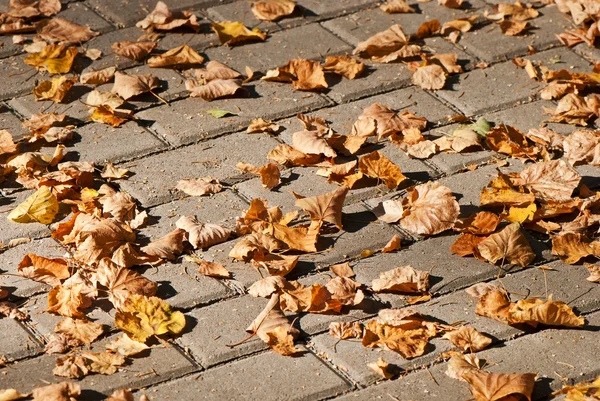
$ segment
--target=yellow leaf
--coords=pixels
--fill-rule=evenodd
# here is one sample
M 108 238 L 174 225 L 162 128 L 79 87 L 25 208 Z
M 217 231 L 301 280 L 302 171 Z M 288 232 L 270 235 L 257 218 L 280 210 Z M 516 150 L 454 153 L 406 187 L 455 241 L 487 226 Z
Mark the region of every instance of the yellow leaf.
M 62 74 L 70 72 L 74 59 L 78 53 L 76 46 L 67 47 L 63 45 L 51 44 L 44 47 L 41 52 L 28 55 L 24 60 L 25 63 L 33 66 L 41 70 L 46 70 L 51 74 Z
M 8 219 L 18 223 L 25 223 L 38 222 L 44 224 L 50 224 L 58 212 L 59 208 L 58 201 L 56 197 L 47 186 L 43 186 L 19 205 L 8 215 Z
M 222 44 L 227 44 L 231 46 L 247 42 L 260 41 L 265 41 L 267 34 L 261 31 L 259 28 L 249 29 L 240 22 L 236 22 L 226 21 L 228 22 L 212 23 L 212 28 L 217 34 Z

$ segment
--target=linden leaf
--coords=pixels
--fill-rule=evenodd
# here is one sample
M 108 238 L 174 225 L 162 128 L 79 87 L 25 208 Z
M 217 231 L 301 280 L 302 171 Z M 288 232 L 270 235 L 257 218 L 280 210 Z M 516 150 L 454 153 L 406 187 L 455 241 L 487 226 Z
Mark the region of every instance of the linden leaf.
M 522 232 L 518 223 L 512 223 L 499 232 L 491 235 L 478 244 L 479 253 L 488 261 L 493 264 L 500 260 L 507 260 L 510 264 L 526 267 L 534 260 L 536 256 L 531 247 L 527 239 Z
M 449 188 L 435 181 L 419 185 L 407 189 L 408 193 L 402 201 L 403 216 L 399 223 L 403 228 L 413 233 L 424 235 L 434 235 L 451 228 L 456 220 L 460 211 L 460 207 Z
M 344 186 L 340 188 L 325 194 L 313 197 L 297 199 L 295 204 L 307 212 L 310 216 L 312 221 L 321 222 L 327 222 L 335 225 L 340 229 L 342 229 L 342 209 L 344 201 L 349 189 Z
M 156 335 L 161 335 L 169 333 L 173 334 L 177 334 L 181 332 L 185 326 L 185 317 L 180 311 L 172 311 L 171 306 L 165 301 L 156 297 L 147 297 L 143 295 L 135 294 L 130 294 L 123 304 L 121 310 L 117 311 L 115 318 L 115 326 L 127 333 L 131 339 L 145 343 L 149 337 Z
M 59 205 L 56 196 L 52 193 L 50 188 L 46 186 L 43 186 L 31 195 L 22 203 L 17 206 L 7 217 L 10 220 L 19 223 L 25 223 L 38 222 L 44 224 L 51 224 L 59 210 Z
M 230 46 L 251 42 L 264 41 L 266 38 L 267 34 L 261 31 L 259 28 L 249 29 L 243 24 L 238 22 L 225 21 L 227 22 L 212 23 L 211 26 L 218 36 L 221 44 L 226 44 Z

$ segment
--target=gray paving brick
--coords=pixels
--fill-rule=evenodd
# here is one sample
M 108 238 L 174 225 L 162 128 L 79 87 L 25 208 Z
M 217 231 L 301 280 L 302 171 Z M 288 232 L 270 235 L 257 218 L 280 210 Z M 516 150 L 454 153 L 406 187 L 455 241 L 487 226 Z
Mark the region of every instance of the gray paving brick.
M 105 33 L 92 39 L 86 43 L 86 48 L 94 48 L 99 50 L 103 53 L 100 59 L 93 61 L 88 61 L 89 65 L 82 71 L 85 72 L 107 68 L 112 66 L 116 66 L 120 69 L 130 67 L 140 63 L 112 52 L 112 46 L 115 42 L 128 41 L 136 41 L 145 33 L 137 27 L 129 27 L 131 28 L 120 29 Z
M 242 399 L 278 400 L 282 399 L 293 400 L 321 399 L 337 395 L 351 387 L 311 353 L 307 353 L 295 358 L 285 357 L 269 352 L 204 372 L 197 376 L 184 379 L 150 389 L 147 393 L 151 400 L 194 400 L 203 399 L 207 400 Z M 259 369 L 261 374 L 256 374 Z
M 441 23 L 455 19 L 467 17 L 480 11 L 475 9 L 485 6 L 485 2 L 478 0 L 468 2 L 474 7 L 471 9 L 452 9 L 442 6 L 435 2 L 422 3 L 415 1 L 408 1 L 409 5 L 417 11 L 416 13 L 394 14 L 387 14 L 377 7 L 327 21 L 321 24 L 351 44 L 356 45 L 358 42 L 363 41 L 377 33 L 389 28 L 391 25 L 399 24 L 405 33 L 412 35 L 416 33 L 421 24 L 428 20 L 435 19 L 439 19 Z
M 65 5 L 57 16 L 83 26 L 88 26 L 94 31 L 102 33 L 111 31 L 115 29 L 113 25 L 108 22 L 82 3 L 71 3 Z
M 14 140 L 16 141 L 28 135 L 29 131 L 23 126 L 20 119 L 12 112 L 5 106 L 0 106 L 0 129 L 4 129 L 8 131 L 12 134 Z
M 477 70 L 448 77 L 444 89 L 435 92 L 436 95 L 453 105 L 466 115 L 476 115 L 488 111 L 505 107 L 527 101 L 531 101 L 533 97 L 541 87 L 536 82 L 531 80 L 523 70 L 515 66 L 512 61 L 497 64 L 483 70 Z
M 0 350 L 0 356 L 4 356 L 9 361 L 15 361 L 35 355 L 43 351 L 41 346 L 28 331 L 15 320 L 8 318 L 2 318 L 0 321 L 0 332 L 5 333 L 2 342 L 2 347 Z
M 87 3 L 100 14 L 121 26 L 130 26 L 141 20 L 154 9 L 157 1 L 151 0 L 131 0 L 125 3 L 113 2 L 108 2 L 101 0 L 87 0 Z M 198 9 L 204 7 L 211 6 L 220 0 L 166 0 L 165 2 L 171 11 L 179 10 Z
M 76 122 L 87 122 L 89 117 L 88 108 L 77 100 L 81 98 L 84 102 L 87 95 L 92 89 L 81 85 L 74 85 L 67 94 L 63 102 L 58 103 L 48 100 L 36 101 L 34 94 L 29 94 L 14 98 L 8 101 L 9 106 L 12 108 L 26 119 L 30 119 L 32 114 L 49 113 L 67 114 L 71 118 L 76 120 Z
M 63 257 L 66 251 L 58 245 L 55 241 L 49 238 L 46 238 L 38 240 L 32 241 L 7 250 L 2 254 L 3 265 L 2 268 L 11 275 L 0 275 L 0 285 L 11 293 L 19 297 L 27 297 L 43 291 L 49 290 L 51 287 L 45 284 L 41 283 L 26 278 L 14 276 L 18 274 L 18 265 L 27 253 L 33 253 L 40 256 L 49 257 Z M 3 229 L 2 232 L 9 231 Z
M 285 65 L 289 60 L 297 58 L 318 59 L 326 55 L 341 54 L 352 51 L 348 45 L 318 24 L 311 24 L 275 33 L 267 38 L 266 42 L 256 43 L 230 48 L 223 46 L 207 49 L 206 53 L 210 59 L 226 63 L 238 71 L 244 71 L 245 65 L 256 71 L 265 72 L 270 69 Z
M 4 84 L 0 90 L 0 99 L 4 100 L 16 96 L 32 91 L 35 86 L 35 80 L 37 79 L 44 80 L 38 74 L 35 68 L 25 64 L 23 60 L 25 56 L 19 55 L 1 59 L 0 60 L 0 73 L 4 78 Z
M 592 62 L 592 63 L 596 63 L 600 61 L 600 49 L 594 48 L 596 47 L 591 47 L 584 43 L 582 43 L 572 48 L 572 52 L 573 51 Z
M 87 161 L 101 163 L 108 161 L 115 163 L 126 160 L 146 154 L 166 149 L 166 145 L 134 122 L 129 122 L 118 128 L 113 128 L 107 125 L 98 123 L 89 124 L 79 128 L 76 131 L 79 137 L 79 142 L 75 142 L 66 149 L 69 150 L 66 160 L 76 159 L 82 161 Z M 116 140 L 121 145 L 115 146 Z
M 243 158 L 248 162 L 257 165 L 265 162 L 267 152 L 278 144 L 274 139 L 261 135 L 249 135 L 242 133 L 236 133 L 209 141 L 151 156 L 141 160 L 123 165 L 135 174 L 127 180 L 122 182 L 121 186 L 135 197 L 146 207 L 154 206 L 174 199 L 180 193 L 174 189 L 179 179 L 213 176 L 221 180 L 239 175 L 239 170 L 234 166 Z
M 178 145 L 187 144 L 218 135 L 246 128 L 250 121 L 258 117 L 271 120 L 295 114 L 299 112 L 307 112 L 314 108 L 318 108 L 328 105 L 329 101 L 318 94 L 294 91 L 291 86 L 273 82 L 257 81 L 244 86 L 249 90 L 249 96 L 242 98 L 221 99 L 210 102 L 206 102 L 200 98 L 190 98 L 175 102 L 169 108 L 161 107 L 139 113 L 135 116 L 147 124 L 151 124 L 151 129 L 171 143 Z M 228 110 L 238 115 L 219 119 L 214 118 L 205 111 L 213 109 Z M 264 107 L 261 112 L 257 110 L 257 101 L 261 102 Z
M 369 362 L 374 362 L 379 356 L 387 361 L 405 368 L 413 368 L 425 365 L 436 359 L 439 354 L 451 348 L 448 341 L 436 339 L 428 352 L 421 357 L 406 361 L 393 352 L 364 348 L 359 342 L 345 341 L 336 344 L 336 339 L 325 333 L 314 338 L 315 349 L 324 353 L 340 368 L 348 372 L 351 377 L 364 386 L 381 378 L 365 365 Z M 515 342 L 510 339 L 527 334 L 527 329 L 509 326 L 488 318 L 475 315 L 476 300 L 463 291 L 458 291 L 449 295 L 437 298 L 427 303 L 414 306 L 418 311 L 450 324 L 461 321 L 494 338 L 495 342 L 508 341 L 507 345 Z M 599 289 L 585 280 L 587 270 L 581 266 L 576 269 L 558 261 L 547 265 L 554 270 L 547 272 L 548 286 L 550 293 L 554 292 L 554 299 L 566 301 L 570 306 L 577 308 L 578 313 L 589 313 L 598 309 L 597 293 Z M 502 279 L 502 284 L 510 291 L 518 294 L 545 297 L 543 270 L 533 268 L 515 274 L 511 274 Z M 503 356 L 503 361 L 506 361 L 506 351 L 501 348 L 496 348 Z M 522 340 L 534 341 L 530 334 Z M 517 295 L 513 295 L 513 302 L 523 297 Z M 520 360 L 514 357 L 510 359 Z M 403 305 L 392 305 L 398 307 Z
M 480 29 L 465 33 L 461 38 L 459 44 L 465 47 L 470 52 L 482 60 L 487 62 L 504 61 L 527 54 L 530 45 L 538 51 L 544 50 L 561 44 L 555 35 L 562 33 L 570 27 L 564 15 L 554 7 L 545 7 L 539 10 L 540 16 L 528 22 L 535 28 L 530 30 L 529 34 L 525 36 L 509 36 L 502 34 L 498 25 L 496 24 L 489 25 Z M 494 43 L 494 46 L 490 46 L 489 43 Z
M 544 126 L 563 134 L 568 134 L 577 129 L 575 126 L 567 124 L 548 123 L 544 122 L 550 117 L 543 113 L 544 107 L 555 108 L 555 103 L 548 101 L 541 100 L 508 109 L 484 115 L 485 118 L 493 122 L 497 125 L 502 123 L 513 126 L 526 133 L 530 129 Z
M 297 3 L 315 13 L 322 18 L 329 18 L 343 14 L 349 13 L 376 5 L 378 3 L 372 0 L 344 0 L 334 1 L 306 0 L 298 0 Z
M 78 381 L 82 389 L 90 389 L 107 395 L 120 388 L 136 389 L 181 376 L 198 369 L 174 347 L 168 348 L 161 346 L 152 347 L 144 356 L 129 358 L 130 363 L 112 375 L 90 375 Z M 54 383 L 65 381 L 64 378 L 53 376 L 52 371 L 55 365 L 56 355 L 43 355 L 43 356 L 10 365 L 0 370 L 0 387 L 5 388 L 14 388 L 21 392 L 29 392 L 32 388 Z M 105 342 L 113 338 L 94 344 L 92 350 L 101 351 Z

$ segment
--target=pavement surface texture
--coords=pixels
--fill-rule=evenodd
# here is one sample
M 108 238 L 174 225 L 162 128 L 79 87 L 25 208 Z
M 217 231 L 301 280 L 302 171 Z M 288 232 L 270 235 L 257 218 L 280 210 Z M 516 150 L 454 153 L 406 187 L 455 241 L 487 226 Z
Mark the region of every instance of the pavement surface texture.
M 103 33 L 84 45 L 105 53 L 92 67 L 96 69 L 114 65 L 130 74 L 153 74 L 162 81 L 158 93 L 168 104 L 148 94 L 134 99 L 135 119 L 117 128 L 88 121 L 87 107 L 76 100 L 62 103 L 37 102 L 31 93 L 39 76 L 22 61 L 26 54 L 5 35 L 0 48 L 0 127 L 19 139 L 27 133 L 20 123 L 41 112 L 64 113 L 76 120 L 76 141 L 67 145 L 68 159 L 103 164 L 108 161 L 131 172 L 127 179 L 116 182 L 122 190 L 132 195 L 152 219 L 140 232 L 152 240 L 172 231 L 179 216 L 194 215 L 200 221 L 235 227 L 236 220 L 256 197 L 281 207 L 284 213 L 295 210 L 293 192 L 307 196 L 321 195 L 339 187 L 316 174 L 317 168 L 283 168 L 281 185 L 273 191 L 263 188 L 260 179 L 235 168 L 238 161 L 264 166 L 269 151 L 279 144 L 292 144 L 292 134 L 302 129 L 296 115 L 301 113 L 324 118 L 334 131 L 347 134 L 363 109 L 377 102 L 396 110 L 408 110 L 427 119 L 426 133 L 439 137 L 456 127 L 457 115 L 513 125 L 524 131 L 545 126 L 567 135 L 578 128 L 567 124 L 548 124 L 542 107 L 554 107 L 557 102 L 539 99 L 537 83 L 511 61 L 516 57 L 540 61 L 552 69 L 588 72 L 600 61 L 600 51 L 584 47 L 565 48 L 555 36 L 570 26 L 570 20 L 553 5 L 533 4 L 540 14 L 527 36 L 504 36 L 495 24 L 484 20 L 454 43 L 441 36 L 425 40 L 432 53 L 456 53 L 464 71 L 450 77 L 444 89 L 428 92 L 413 84 L 408 66 L 403 63 L 380 64 L 367 61 L 368 73 L 356 80 L 340 80 L 321 92 L 296 91 L 288 84 L 255 80 L 246 84 L 249 96 L 220 99 L 209 102 L 188 96 L 183 72 L 169 68 L 157 69 L 112 54 L 110 47 L 116 41 L 135 40 L 144 33 L 134 25 L 154 8 L 154 0 L 64 0 L 60 16 Z M 436 337 L 423 355 L 408 360 L 391 351 L 363 347 L 359 340 L 339 341 L 327 334 L 330 322 L 365 322 L 376 317 L 379 309 L 407 307 L 407 297 L 393 294 L 370 294 L 368 303 L 340 314 L 299 314 L 295 325 L 302 331 L 296 342 L 301 352 L 292 358 L 278 355 L 257 337 L 233 348 L 228 346 L 245 338 L 245 329 L 263 309 L 268 301 L 248 295 L 248 287 L 260 277 L 251 266 L 227 257 L 237 240 L 233 239 L 203 251 L 204 259 L 221 263 L 234 274 L 228 281 L 195 274 L 193 265 L 181 258 L 147 269 L 144 275 L 159 284 L 158 295 L 186 315 L 187 328 L 166 345 L 158 343 L 112 375 L 90 375 L 80 380 L 83 400 L 102 400 L 118 388 L 129 388 L 138 400 L 143 393 L 151 400 L 449 400 L 472 400 L 467 384 L 445 376 L 448 361 L 442 355 L 453 348 L 449 342 Z M 550 394 L 564 385 L 592 380 L 600 374 L 600 284 L 586 281 L 587 269 L 581 264 L 567 265 L 551 253 L 547 235 L 530 237 L 537 258 L 528 267 L 502 271 L 492 264 L 451 254 L 450 249 L 458 234 L 451 232 L 424 238 L 378 220 L 373 211 L 381 200 L 404 197 L 406 187 L 392 191 L 376 186 L 350 190 L 343 208 L 344 227 L 320 252 L 302 255 L 291 277 L 307 285 L 329 280 L 329 266 L 349 261 L 359 283 L 368 285 L 381 273 L 406 264 L 432 273 L 432 298 L 414 308 L 449 324 L 463 322 L 493 338 L 493 345 L 477 354 L 494 372 L 513 373 L 538 372 L 533 400 L 551 399 Z M 396 23 L 413 35 L 422 23 L 435 18 L 443 22 L 491 11 L 497 0 L 469 0 L 469 8 L 451 9 L 434 2 L 407 1 L 418 10 L 409 14 L 386 14 L 374 0 L 298 0 L 299 14 L 276 22 L 261 22 L 253 16 L 248 1 L 206 0 L 167 0 L 169 8 L 194 12 L 204 28 L 198 33 L 165 33 L 157 47 L 163 51 L 186 43 L 207 58 L 244 72 L 246 67 L 263 74 L 297 57 L 324 61 L 325 56 L 350 54 L 358 43 Z M 0 269 L 13 275 L 0 276 L 0 283 L 31 315 L 25 322 L 0 317 L 0 355 L 7 362 L 0 365 L 0 388 L 14 388 L 24 393 L 42 385 L 64 381 L 52 374 L 57 355 L 44 354 L 44 344 L 61 318 L 44 313 L 49 285 L 16 276 L 18 264 L 27 253 L 58 258 L 65 253 L 42 224 L 17 224 L 6 219 L 6 214 L 33 192 L 11 182 L 2 183 L 0 241 L 4 244 L 21 237 L 32 240 L 3 250 Z M 412 185 L 435 180 L 449 187 L 466 215 L 478 209 L 480 191 L 497 173 L 497 165 L 504 171 L 521 171 L 526 163 L 492 152 L 440 153 L 426 160 L 411 159 L 389 141 L 377 149 L 400 167 Z M 475 314 L 475 301 L 463 290 L 479 282 L 501 283 L 518 298 L 550 294 L 569 305 L 588 322 L 584 328 L 541 328 L 536 330 L 510 326 Z M 267 41 L 231 47 L 221 45 L 208 24 L 229 19 L 269 31 Z M 189 197 L 174 188 L 180 179 L 211 176 L 219 179 L 226 189 L 208 197 Z M 88 317 L 111 328 L 91 349 L 96 349 L 120 334 L 113 322 L 115 311 L 96 309 Z M 282 125 L 278 135 L 244 133 L 251 120 L 260 117 Z M 399 367 L 403 374 L 387 381 L 366 366 L 381 358 Z M 575 167 L 591 189 L 600 189 L 600 168 L 586 165 Z M 378 252 L 396 234 L 402 239 L 402 249 L 393 253 Z M 231 110 L 237 115 L 217 119 L 204 112 L 209 109 Z M 0 8 L 8 8 L 8 0 L 1 0 Z

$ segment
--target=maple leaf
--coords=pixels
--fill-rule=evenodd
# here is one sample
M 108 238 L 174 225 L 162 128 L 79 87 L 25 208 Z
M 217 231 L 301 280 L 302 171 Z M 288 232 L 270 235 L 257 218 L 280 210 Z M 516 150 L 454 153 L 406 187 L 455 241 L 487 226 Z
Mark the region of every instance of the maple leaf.
M 80 319 L 85 317 L 85 315 L 81 310 L 91 306 L 91 300 L 85 293 L 85 288 L 80 284 L 74 284 L 72 285 L 59 285 L 54 287 L 48 294 L 48 307 L 47 312 L 68 317 L 78 318 Z
M 64 334 L 70 339 L 75 341 L 80 344 L 84 344 L 88 346 L 100 336 L 104 331 L 103 325 L 84 319 L 78 319 L 66 318 L 57 324 L 54 330 L 57 333 Z
M 334 298 L 332 293 L 326 287 L 319 284 L 314 284 L 310 286 L 305 286 L 295 281 L 288 281 L 285 287 L 281 289 L 280 300 L 281 308 L 288 311 L 297 312 L 322 313 L 340 313 L 344 303 L 338 299 Z
M 50 81 L 44 81 L 41 83 L 33 90 L 36 100 L 51 100 L 57 103 L 59 103 L 63 101 L 67 93 L 77 81 L 77 78 L 69 78 L 65 76 L 60 76 L 62 77 L 55 78 Z
M 54 219 L 59 209 L 58 200 L 49 187 L 43 186 L 31 195 L 22 203 L 17 206 L 7 217 L 9 220 L 20 223 L 25 223 L 38 222 L 44 224 L 50 224 Z
M 264 41 L 268 35 L 257 28 L 249 29 L 243 24 L 239 22 L 226 21 L 224 22 L 214 23 L 210 24 L 212 28 L 217 34 L 221 44 L 225 44 L 232 46 L 250 42 Z
M 571 199 L 571 195 L 581 180 L 581 177 L 577 171 L 562 160 L 553 160 L 546 162 L 538 162 L 524 169 L 519 175 L 521 179 L 518 184 L 524 186 L 532 192 L 537 198 L 545 201 L 549 200 L 558 201 L 567 201 Z
M 172 311 L 171 306 L 165 301 L 156 297 L 145 297 L 147 296 L 132 293 L 127 297 L 120 310 L 118 310 L 115 316 L 115 326 L 127 333 L 131 339 L 145 343 L 149 337 L 156 335 L 161 335 L 169 333 L 173 334 L 177 334 L 181 332 L 185 326 L 185 317 L 180 311 Z
M 429 288 L 429 273 L 423 271 L 415 270 L 412 266 L 408 265 L 380 273 L 380 279 L 373 279 L 372 286 L 374 292 L 394 292 L 411 293 L 426 292 Z
M 344 201 L 349 189 L 344 186 L 340 188 L 325 194 L 313 197 L 304 198 L 304 197 L 297 199 L 295 204 L 307 212 L 310 216 L 312 221 L 319 222 L 327 222 L 335 225 L 340 229 L 342 229 L 342 209 Z
M 100 33 L 92 31 L 89 27 L 79 25 L 67 20 L 57 17 L 47 20 L 43 20 L 38 23 L 36 27 L 38 35 L 45 40 L 52 43 L 57 42 L 61 44 L 78 44 L 86 42 L 94 37 L 99 35 Z
M 512 223 L 499 232 L 489 236 L 478 244 L 478 250 L 482 257 L 493 264 L 500 260 L 502 261 L 507 260 L 510 264 L 526 267 L 534 260 L 536 256 L 531 247 L 527 239 L 522 232 L 518 223 Z
M 492 339 L 484 335 L 472 327 L 462 326 L 457 330 L 449 331 L 442 337 L 447 339 L 454 345 L 460 349 L 470 352 L 477 352 L 482 350 L 487 347 L 492 343 Z
M 34 401 L 75 401 L 81 394 L 81 390 L 79 384 L 71 382 L 63 382 L 52 384 L 42 387 L 33 388 L 32 394 Z
M 532 395 L 537 374 L 533 373 L 519 374 L 507 374 L 491 373 L 483 371 L 468 371 L 461 376 L 471 387 L 471 391 L 476 401 L 499 401 L 508 399 L 509 396 L 520 396 L 530 400 Z
M 178 28 L 189 28 L 197 33 L 200 29 L 200 26 L 195 15 L 188 11 L 177 11 L 171 12 L 163 1 L 158 1 L 153 11 L 147 15 L 144 19 L 138 22 L 136 26 L 142 29 L 151 31 L 155 30 L 162 31 L 169 31 Z
M 63 45 L 53 44 L 49 44 L 43 48 L 41 52 L 28 54 L 28 56 L 24 58 L 24 62 L 37 68 L 42 71 L 47 71 L 51 74 L 65 74 L 70 71 L 74 60 L 78 53 L 77 47 L 68 47 Z
M 268 345 L 276 352 L 282 355 L 293 355 L 301 351 L 294 347 L 294 339 L 300 332 L 289 323 L 287 318 L 280 309 L 280 302 L 279 295 L 273 293 L 269 302 L 262 312 L 258 315 L 246 330 L 249 333 L 256 335 Z
M 252 12 L 256 18 L 262 21 L 276 21 L 282 18 L 292 15 L 296 9 L 296 3 L 291 0 L 266 0 L 262 1 L 258 1 L 252 4 Z
M 115 82 L 110 92 L 117 94 L 126 100 L 138 95 L 149 92 L 161 86 L 158 78 L 151 75 L 129 75 L 118 70 L 115 74 Z
M 204 63 L 204 58 L 189 46 L 185 44 L 184 45 L 174 48 L 160 55 L 149 58 L 147 62 L 148 66 L 154 68 L 177 67 L 182 68 Z
M 176 223 L 176 227 L 185 230 L 188 234 L 188 242 L 196 249 L 200 248 L 204 249 L 226 241 L 231 236 L 232 232 L 228 229 L 216 224 L 198 222 L 194 217 L 182 216 Z
M 99 262 L 97 270 L 97 282 L 107 288 L 109 293 L 109 299 L 118 310 L 132 293 L 146 296 L 151 296 L 156 293 L 158 285 L 135 271 L 119 266 L 108 258 L 104 258 Z
M 124 41 L 120 42 L 115 42 L 112 46 L 113 52 L 117 54 L 136 61 L 141 61 L 147 57 L 157 45 L 157 42 L 147 41 L 140 41 L 136 42 L 128 41 Z
M 323 70 L 327 72 L 331 72 L 343 76 L 348 79 L 354 79 L 363 74 L 365 70 L 365 64 L 349 56 L 326 56 L 325 62 L 323 66 Z
M 377 151 L 374 151 L 360 158 L 358 162 L 358 169 L 365 175 L 372 178 L 382 179 L 388 188 L 391 189 L 397 188 L 406 178 L 402 173 L 399 167 L 382 154 Z
M 428 183 L 415 186 L 407 189 L 408 195 L 402 200 L 403 216 L 400 222 L 401 226 L 411 232 L 422 235 L 434 235 L 451 228 L 458 216 L 460 208 L 450 189 L 438 182 L 428 182 Z
M 325 89 L 329 87 L 325 78 L 323 67 L 318 62 L 304 59 L 292 59 L 285 66 L 276 68 L 276 69 L 267 71 L 266 75 L 261 80 L 281 82 L 291 82 L 294 89 L 307 91 Z

